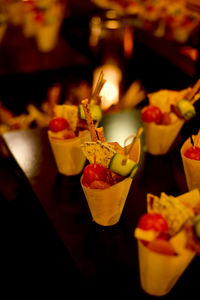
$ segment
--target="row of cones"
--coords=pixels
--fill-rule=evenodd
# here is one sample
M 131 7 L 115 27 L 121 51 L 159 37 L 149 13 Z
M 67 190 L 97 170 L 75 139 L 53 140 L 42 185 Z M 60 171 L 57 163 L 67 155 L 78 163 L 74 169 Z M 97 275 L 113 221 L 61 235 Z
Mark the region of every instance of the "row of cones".
M 185 250 L 181 253 L 175 256 L 171 256 L 157 253 L 149 249 L 138 239 L 138 253 L 141 285 L 145 292 L 155 296 L 161 296 L 169 293 L 181 275 L 195 256 L 195 251 Z M 81 180 L 81 185 L 87 201 L 93 220 L 97 223 L 104 226 L 110 226 L 116 224 L 119 220 L 128 194 L 132 183 L 132 178 L 129 177 L 116 184 L 108 188 L 102 190 L 89 188 L 83 185 Z M 98 131 L 93 126 L 89 126 L 90 132 L 87 130 L 83 132 L 76 138 L 69 140 L 58 140 L 52 139 L 49 133 L 49 139 L 57 164 L 59 172 L 65 175 L 72 175 L 79 174 L 83 169 L 86 159 L 79 146 L 85 141 L 98 140 Z M 191 182 L 191 186 L 188 182 L 188 188 L 192 190 L 195 186 L 200 172 L 194 172 L 196 163 L 199 163 L 200 169 L 200 162 L 195 162 L 184 157 L 184 152 L 190 145 L 189 138 L 184 144 L 181 150 L 186 176 Z M 167 143 L 171 144 L 185 121 L 181 120 L 171 126 L 167 126 L 168 133 L 163 132 L 164 129 L 159 128 L 160 139 Z M 138 138 L 134 145 L 134 152 L 135 162 L 139 163 L 141 149 L 140 140 Z M 154 125 L 145 127 L 146 133 L 151 129 L 151 134 L 149 138 L 149 143 L 158 138 L 157 133 L 155 133 Z M 186 202 L 190 200 L 188 194 L 183 197 Z M 91 119 L 88 119 L 88 125 L 91 124 Z M 191 176 L 192 172 L 194 175 L 193 180 Z M 84 115 L 87 115 L 87 108 Z M 165 149 L 170 146 L 166 145 Z M 87 107 L 87 103 L 83 102 Z

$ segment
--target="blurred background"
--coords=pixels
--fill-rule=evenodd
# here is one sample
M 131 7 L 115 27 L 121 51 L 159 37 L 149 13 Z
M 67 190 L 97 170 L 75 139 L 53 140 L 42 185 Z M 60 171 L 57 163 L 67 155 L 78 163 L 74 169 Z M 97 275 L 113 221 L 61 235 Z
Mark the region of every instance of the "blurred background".
M 57 99 L 61 104 L 65 101 L 76 102 L 90 94 L 100 69 L 104 68 L 108 85 L 103 92 L 104 96 L 103 110 L 117 109 L 137 106 L 145 97 L 146 93 L 163 88 L 176 89 L 181 89 L 194 82 L 199 75 L 199 39 L 200 5 L 198 0 L 86 0 L 0 0 L 0 91 L 1 113 L 5 107 L 15 115 L 27 113 L 27 105 L 31 103 L 39 109 L 49 96 L 49 89 L 56 85 L 58 89 Z

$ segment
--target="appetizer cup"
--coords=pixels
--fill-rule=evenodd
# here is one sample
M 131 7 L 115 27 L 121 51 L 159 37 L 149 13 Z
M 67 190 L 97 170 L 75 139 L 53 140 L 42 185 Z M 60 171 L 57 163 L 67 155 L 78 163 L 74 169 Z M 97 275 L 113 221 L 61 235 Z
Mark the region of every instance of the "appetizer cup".
M 122 181 L 108 188 L 102 190 L 100 189 L 93 189 L 86 187 L 82 184 L 82 176 L 81 179 L 81 184 L 91 213 L 93 220 L 100 225 L 106 226 L 110 226 L 115 224 L 119 221 L 130 187 L 132 182 L 132 178 L 126 178 Z
M 187 249 L 183 249 L 182 252 L 176 255 L 166 255 L 155 252 L 151 250 L 144 246 L 142 242 L 138 240 L 139 269 L 140 273 L 140 280 L 142 289 L 147 293 L 154 296 L 163 296 L 169 293 L 180 277 L 181 275 L 190 263 L 194 257 L 196 253 Z
M 151 194 L 147 194 L 147 213 L 143 214 L 139 220 L 134 234 L 137 240 L 139 265 L 140 281 L 142 289 L 147 293 L 154 296 L 163 296 L 169 293 L 185 270 L 197 253 L 193 248 L 188 246 L 188 241 L 189 241 L 186 227 L 198 213 L 200 201 L 200 193 L 198 189 L 194 189 L 177 197 L 169 196 L 164 193 L 161 193 L 160 197 Z
M 181 120 L 177 120 L 176 122 L 168 125 L 161 125 L 153 123 L 148 123 L 144 122 L 144 133 L 145 143 L 147 147 L 147 150 L 150 154 L 155 155 L 161 155 L 166 154 L 169 150 L 174 141 L 182 127 L 185 121 Z
M 58 170 L 61 174 L 69 176 L 71 175 L 75 175 L 79 174 L 82 170 L 84 166 L 86 159 L 80 148 L 81 144 L 86 141 L 90 141 L 90 134 L 88 130 L 84 130 L 86 131 L 79 132 L 79 136 L 71 139 L 63 139 L 61 140 L 53 138 L 50 131 L 48 131 L 48 136 L 49 140 L 54 156 L 57 166 Z
M 191 147 L 190 137 L 184 143 L 180 151 L 183 164 L 184 170 L 185 175 L 188 188 L 190 190 L 197 188 L 200 190 L 200 160 L 194 160 L 187 157 L 184 154 L 187 149 Z
M 36 38 L 38 49 L 42 52 L 48 52 L 53 50 L 56 46 L 58 39 L 60 24 L 52 24 L 48 25 L 44 25 L 39 27 L 36 33 Z
M 121 181 L 107 188 L 103 189 L 96 189 L 85 186 L 82 181 L 83 177 L 82 175 L 81 180 L 81 185 L 85 195 L 92 217 L 95 222 L 100 225 L 105 226 L 110 226 L 114 225 L 119 221 L 130 189 L 133 179 L 130 177 L 126 177 Z M 141 146 L 140 145 L 140 139 L 137 139 L 133 148 L 131 152 L 131 159 L 137 163 L 139 163 Z

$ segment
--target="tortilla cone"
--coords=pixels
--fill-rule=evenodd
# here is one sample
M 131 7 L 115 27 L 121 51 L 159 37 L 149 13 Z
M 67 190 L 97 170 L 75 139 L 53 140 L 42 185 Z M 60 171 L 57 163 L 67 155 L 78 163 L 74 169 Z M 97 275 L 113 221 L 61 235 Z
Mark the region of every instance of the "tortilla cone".
M 190 159 L 184 156 L 185 151 L 192 146 L 191 145 L 190 139 L 191 138 L 187 139 L 181 148 L 180 153 L 181 151 L 181 156 L 183 164 L 185 176 L 186 178 L 188 189 L 191 190 L 197 188 L 200 190 L 200 161 L 196 160 Z
M 86 141 L 90 141 L 90 135 L 89 131 L 86 130 L 82 132 L 81 131 L 79 136 L 75 138 L 71 139 L 59 140 L 51 137 L 51 134 L 49 130 L 48 132 L 48 136 L 49 140 L 56 162 L 58 170 L 61 173 L 68 176 L 72 175 L 76 175 L 80 173 L 82 170 L 84 166 L 86 159 L 80 148 L 81 144 Z
M 82 184 L 82 176 L 81 179 L 81 184 L 92 216 L 93 220 L 97 223 L 104 226 L 110 226 L 115 224 L 119 221 L 130 188 L 132 183 L 133 178 L 127 177 L 122 181 L 106 189 L 93 189 L 86 187 Z M 134 161 L 138 163 L 139 162 L 141 146 L 140 145 L 140 139 L 138 139 L 133 147 L 129 156 L 132 160 L 134 157 Z
M 176 121 L 176 122 L 169 125 L 160 125 L 153 123 L 148 123 L 144 122 L 145 143 L 147 147 L 147 151 L 152 154 L 155 155 L 162 155 L 167 153 L 175 139 L 182 127 L 185 121 L 181 120 Z
M 181 254 L 175 255 L 174 256 L 168 255 L 160 254 L 149 249 L 142 244 L 140 240 L 138 240 L 139 269 L 140 271 L 140 280 L 142 289 L 147 293 L 154 296 L 161 296 L 165 295 L 170 292 L 173 287 L 181 275 L 187 267 L 194 257 L 196 253 L 186 249 L 182 250 Z

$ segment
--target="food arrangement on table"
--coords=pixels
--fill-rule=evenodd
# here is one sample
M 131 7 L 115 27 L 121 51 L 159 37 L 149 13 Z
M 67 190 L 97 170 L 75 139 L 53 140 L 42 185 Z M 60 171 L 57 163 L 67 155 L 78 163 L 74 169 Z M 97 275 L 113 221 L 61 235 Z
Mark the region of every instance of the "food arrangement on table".
M 181 43 L 185 43 L 190 37 L 194 30 L 199 29 L 200 20 L 200 16 L 198 12 L 188 9 L 186 1 L 178 0 L 176 1 L 170 0 L 104 0 L 92 0 L 96 5 L 104 9 L 111 9 L 117 11 L 118 14 L 128 17 L 129 21 L 134 27 L 149 31 L 150 33 L 159 38 L 163 38 Z
M 7 131 L 31 128 L 31 123 L 35 122 L 37 126 L 46 128 L 49 141 L 56 163 L 58 173 L 68 177 L 76 175 L 80 177 L 79 185 L 83 192 L 90 212 L 91 220 L 104 228 L 118 224 L 121 218 L 127 198 L 140 166 L 141 153 L 146 150 L 141 145 L 141 136 L 151 133 L 145 141 L 146 149 L 153 157 L 167 154 L 175 138 L 184 124 L 196 116 L 195 102 L 200 99 L 200 79 L 193 85 L 180 91 L 168 90 L 160 90 L 147 95 L 149 104 L 140 109 L 140 114 L 144 127 L 140 128 L 130 136 L 124 138 L 124 145 L 106 140 L 103 126 L 99 125 L 104 113 L 101 109 L 99 93 L 105 82 L 102 76 L 91 96 L 76 104 L 66 103 L 59 104 L 60 94 L 60 86 L 56 85 L 51 89 L 46 100 L 41 106 L 41 111 L 29 105 L 29 115 L 17 118 L 8 110 L 2 106 L 0 112 L 1 119 L 3 123 L 1 129 Z M 159 296 L 168 294 L 186 269 L 193 260 L 196 254 L 200 254 L 200 194 L 199 190 L 200 132 L 186 140 L 182 148 L 178 150 L 182 159 L 189 192 L 177 196 L 167 195 L 164 190 L 159 196 L 147 193 L 147 212 L 139 218 L 137 227 L 134 231 L 134 237 L 138 243 L 138 252 L 140 280 L 142 289 L 147 293 L 154 296 Z M 162 143 L 164 139 L 165 146 L 155 146 L 157 142 Z
M 157 91 L 148 95 L 149 104 L 142 109 L 141 114 L 141 118 L 143 122 L 144 126 L 145 138 L 145 142 L 148 152 L 154 155 L 161 155 L 166 154 L 169 150 L 178 134 L 185 122 L 187 122 L 191 119 L 196 115 L 195 107 L 194 106 L 195 102 L 199 100 L 200 96 L 199 90 L 200 88 L 200 80 L 198 80 L 193 87 L 189 87 L 185 89 L 180 91 L 168 90 L 163 90 Z
M 151 194 L 147 194 L 147 212 L 141 216 L 134 234 L 138 242 L 138 249 L 139 265 L 141 286 L 147 293 L 156 296 L 163 296 L 170 292 L 170 291 L 184 271 L 193 259 L 196 253 L 199 253 L 199 249 L 200 241 L 198 240 L 200 235 L 199 229 L 200 211 L 200 193 L 198 189 L 195 189 L 177 197 L 169 196 L 164 193 L 161 193 L 160 197 Z
M 38 49 L 42 52 L 47 52 L 51 51 L 56 47 L 58 40 L 59 34 L 64 17 L 66 17 L 66 1 L 60 0 L 55 0 L 51 1 L 47 0 L 29 0 L 25 1 L 17 0 L 2 0 L 2 5 L 3 9 L 0 8 L 0 30 L 2 37 L 5 33 L 5 30 L 9 24 L 16 26 L 21 26 L 24 36 L 28 38 L 35 37 Z
M 91 114 L 87 102 L 83 101 L 85 112 L 87 116 L 87 121 L 91 135 L 91 142 L 84 142 L 80 147 L 89 163 L 84 169 L 81 179 L 81 185 L 83 190 L 94 221 L 101 225 L 106 226 L 114 225 L 119 221 L 128 193 L 132 183 L 132 180 L 138 168 L 138 164 L 140 157 L 140 136 L 143 130 L 142 127 L 134 137 L 132 143 L 122 148 L 117 142 L 107 143 L 104 135 L 103 128 L 95 128 L 93 123 Z M 116 197 L 113 199 L 113 194 Z

